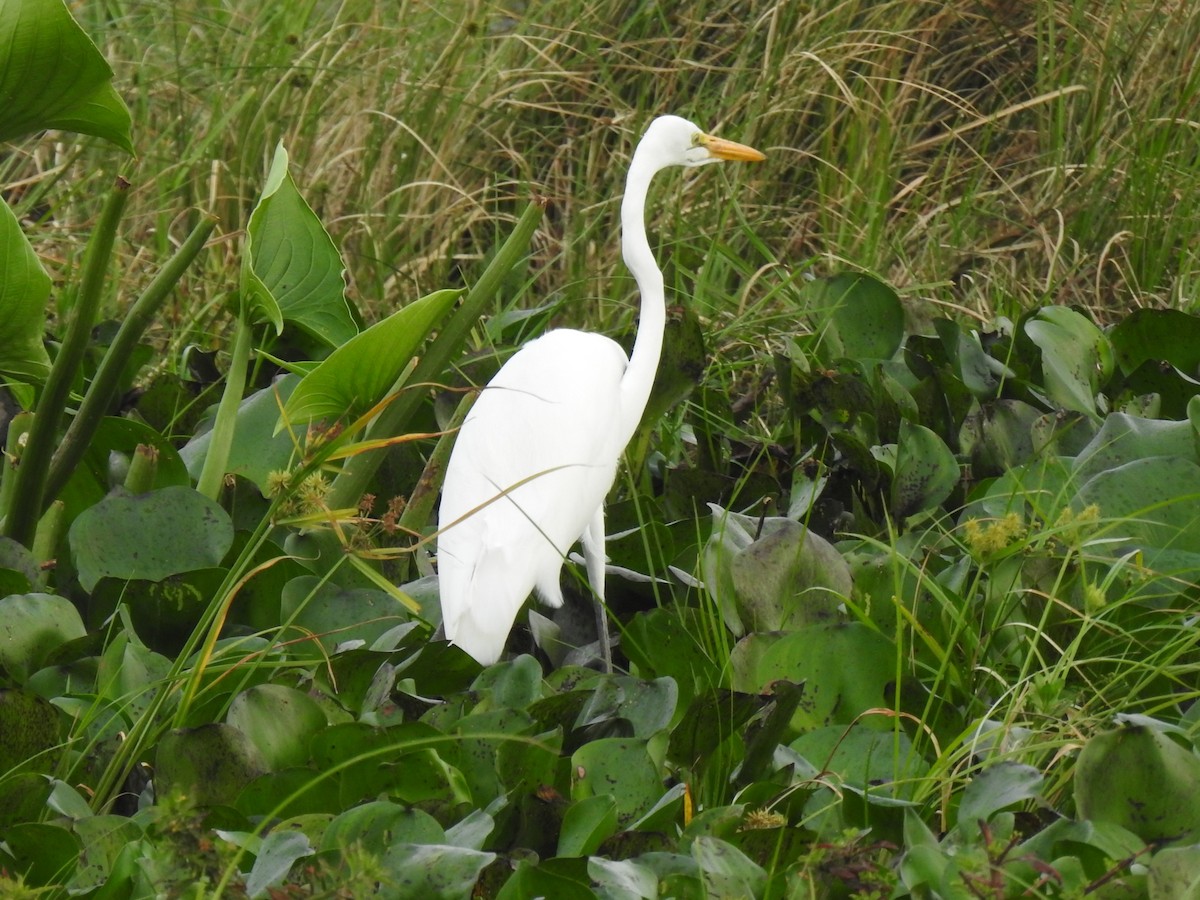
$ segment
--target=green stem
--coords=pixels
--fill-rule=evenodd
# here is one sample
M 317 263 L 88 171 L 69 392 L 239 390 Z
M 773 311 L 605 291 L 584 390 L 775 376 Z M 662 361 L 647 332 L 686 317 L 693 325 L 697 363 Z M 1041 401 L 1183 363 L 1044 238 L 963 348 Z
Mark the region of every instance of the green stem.
M 9 515 L 6 520 L 6 532 L 9 537 L 27 547 L 32 547 L 38 521 L 44 508 L 49 465 L 73 382 L 87 349 L 100 306 L 105 278 L 120 220 L 129 196 L 129 181 L 118 177 L 85 250 L 79 291 L 69 318 L 65 335 L 42 392 L 14 484 Z
M 236 415 L 245 390 L 252 339 L 252 328 L 246 315 L 239 315 L 231 355 L 231 361 L 222 398 L 219 405 L 212 431 L 212 436 L 197 486 L 197 490 L 214 501 L 218 500 L 232 446 L 236 424 Z
M 407 380 L 408 384 L 434 383 L 442 378 L 447 367 L 460 351 L 468 336 L 503 281 L 519 260 L 523 258 L 543 212 L 543 205 L 535 201 L 527 207 L 512 232 L 466 297 L 458 310 L 431 344 Z M 386 455 L 386 448 L 362 453 L 350 458 L 331 486 L 326 502 L 334 509 L 355 506 Z M 391 436 L 402 432 L 425 397 L 422 391 L 406 390 L 381 412 L 371 427 L 367 437 Z
M 215 216 L 206 216 L 196 227 L 127 313 L 115 338 L 104 356 L 79 408 L 51 462 L 45 493 L 46 497 L 55 498 L 63 488 L 86 451 L 100 422 L 110 407 L 130 354 L 183 274 L 199 254 L 216 224 Z

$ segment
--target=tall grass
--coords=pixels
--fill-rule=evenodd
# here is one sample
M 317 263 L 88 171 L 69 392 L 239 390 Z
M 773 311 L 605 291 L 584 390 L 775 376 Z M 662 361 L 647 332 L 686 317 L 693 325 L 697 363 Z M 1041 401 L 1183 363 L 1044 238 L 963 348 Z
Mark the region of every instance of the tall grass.
M 1188 305 L 1200 279 L 1200 126 L 1194 114 L 1200 92 L 1200 8 L 1179 2 L 956 2 L 651 4 L 622 0 L 567 4 L 308 2 L 297 5 L 109 0 L 76 10 L 116 68 L 118 85 L 133 108 L 140 169 L 124 250 L 129 268 L 138 270 L 142 248 L 176 241 L 196 206 L 217 212 L 235 242 L 276 141 L 286 141 L 303 187 L 349 258 L 357 301 L 373 315 L 440 286 L 472 278 L 505 219 L 532 193 L 551 198 L 527 303 L 561 299 L 561 318 L 613 329 L 630 324 L 632 284 L 617 260 L 616 213 L 625 163 L 640 129 L 657 113 L 675 111 L 769 152 L 767 166 L 667 182 L 652 213 L 663 249 L 677 254 L 687 276 L 702 269 L 704 312 L 722 325 L 748 325 L 753 335 L 798 327 L 787 279 L 799 267 L 867 269 L 891 279 L 920 309 L 1013 315 L 1031 302 L 1061 302 L 1112 312 L 1137 305 Z M 98 206 L 89 177 L 111 164 L 108 150 L 63 156 L 50 136 L 25 159 L 5 162 L 5 181 L 27 180 L 23 208 L 47 214 L 34 239 L 65 259 Z M 236 284 L 235 272 L 212 267 L 178 316 L 186 321 Z M 745 297 L 746 270 L 704 264 L 715 245 L 762 271 Z M 735 179 L 736 217 L 712 180 Z M 734 344 L 748 336 L 736 327 L 720 333 Z

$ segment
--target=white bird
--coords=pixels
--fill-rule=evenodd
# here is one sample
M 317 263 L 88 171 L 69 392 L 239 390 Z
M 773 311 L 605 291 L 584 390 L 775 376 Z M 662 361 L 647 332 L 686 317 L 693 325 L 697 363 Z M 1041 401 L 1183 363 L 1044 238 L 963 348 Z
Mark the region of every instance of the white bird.
M 553 330 L 527 344 L 508 360 L 482 392 L 461 427 L 446 470 L 439 513 L 438 557 L 439 589 L 446 637 L 485 666 L 498 660 L 516 616 L 532 590 L 550 607 L 561 607 L 560 571 L 567 553 L 576 541 L 582 541 L 588 577 L 597 602 L 597 618 L 606 669 L 611 670 L 604 606 L 604 500 L 616 474 L 619 458 L 641 420 L 659 364 L 666 316 L 663 278 L 645 234 L 644 209 L 650 181 L 658 171 L 671 166 L 695 167 L 723 160 L 758 161 L 766 157 L 753 148 L 707 135 L 691 122 L 674 115 L 654 119 L 632 155 L 621 212 L 622 252 L 641 292 L 640 326 L 630 357 L 609 337 L 576 330 Z

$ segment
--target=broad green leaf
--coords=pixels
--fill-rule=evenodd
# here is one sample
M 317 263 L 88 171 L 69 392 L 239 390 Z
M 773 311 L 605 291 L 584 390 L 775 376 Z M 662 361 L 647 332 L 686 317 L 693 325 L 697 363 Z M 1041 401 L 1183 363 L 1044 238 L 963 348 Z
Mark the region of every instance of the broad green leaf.
M 591 878 L 604 892 L 604 896 L 616 900 L 651 900 L 658 897 L 658 879 L 654 872 L 634 859 L 624 860 L 611 860 L 600 857 L 593 857 L 588 860 L 588 873 Z
M 53 128 L 94 135 L 110 141 L 132 154 L 129 111 L 111 84 L 113 72 L 91 40 L 76 23 L 62 0 L 8 0 L 0 4 L 0 71 L 0 141 L 8 141 L 29 133 Z
M 929 765 L 913 752 L 912 743 L 904 732 L 883 731 L 856 724 L 851 726 L 835 725 L 806 732 L 790 743 L 790 747 L 823 772 L 836 773 L 847 785 L 866 791 L 877 797 L 896 798 L 901 786 L 925 775 Z
M 901 420 L 895 467 L 891 491 L 892 513 L 897 520 L 902 520 L 937 507 L 950 496 L 960 478 L 959 465 L 952 452 L 937 434 L 924 426 Z
M 335 817 L 325 829 L 319 846 L 322 851 L 346 851 L 357 844 L 371 853 L 381 853 L 394 840 L 416 843 L 441 843 L 445 841 L 445 832 L 434 818 L 421 810 L 409 809 L 390 801 L 376 800 L 352 807 Z
M 87 632 L 76 608 L 69 600 L 59 596 L 41 593 L 13 595 L 0 599 L 0 667 L 19 682 L 23 683 L 42 666 L 53 651 L 66 642 L 83 636 Z
M 397 843 L 389 846 L 380 862 L 391 877 L 386 883 L 388 888 L 386 895 L 401 900 L 451 900 L 470 896 L 474 885 L 483 869 L 496 859 L 496 854 L 443 844 L 425 844 Z
M 7 829 L 4 836 L 4 844 L 11 862 L 5 859 L 2 868 L 22 876 L 27 888 L 60 884 L 72 878 L 83 848 L 80 840 L 75 834 L 57 825 L 33 822 L 25 822 Z
M 1200 845 L 1193 844 L 1189 846 L 1173 847 L 1161 850 L 1154 855 L 1149 865 L 1149 900 L 1200 900 Z
M 238 407 L 233 441 L 225 469 L 226 473 L 243 476 L 253 482 L 265 496 L 268 492 L 271 473 L 286 471 L 297 460 L 297 443 L 303 436 L 303 432 L 282 434 L 276 424 L 280 422 L 280 411 L 300 381 L 300 376 L 289 374 L 245 398 Z M 192 478 L 199 478 L 212 440 L 212 430 L 207 430 L 191 438 L 179 453 Z
M 703 875 L 704 883 L 711 896 L 724 897 L 760 897 L 766 882 L 766 873 L 762 868 L 733 845 L 717 838 L 702 836 L 692 841 L 691 852 Z
M 1146 841 L 1175 840 L 1190 836 L 1194 841 L 1200 834 L 1200 760 L 1194 752 L 1181 746 L 1168 736 L 1146 725 L 1121 728 L 1093 736 L 1084 746 L 1077 759 L 1074 777 L 1074 794 L 1079 817 L 1097 822 L 1113 823 L 1127 829 Z
M 634 737 L 646 739 L 668 727 L 675 714 L 678 697 L 678 688 L 673 678 L 667 677 L 646 681 L 626 676 L 613 676 L 600 682 L 581 711 L 576 722 L 577 728 L 617 719 L 624 720 L 632 726 Z
M 76 895 L 90 889 L 97 889 L 109 882 L 123 850 L 128 845 L 142 837 L 144 831 L 126 816 L 110 815 L 89 815 L 73 821 L 72 829 L 79 838 L 83 848 L 77 873 L 69 886 L 69 893 Z
M 566 810 L 560 831 L 556 855 L 560 857 L 589 856 L 596 853 L 602 842 L 616 831 L 617 825 L 616 802 L 610 795 L 598 795 L 584 798 L 575 802 Z
M 41 382 L 49 371 L 49 358 L 42 341 L 45 326 L 46 305 L 50 289 L 50 279 L 23 233 L 15 216 L 6 203 L 0 198 L 0 317 L 0 374 L 24 381 Z M 4 17 L 4 7 L 0 5 L 0 20 Z
M 826 338 L 832 346 L 824 355 L 828 358 L 846 357 L 858 360 L 889 360 L 899 349 L 904 337 L 904 312 L 899 298 L 891 287 L 868 275 L 857 273 L 840 273 L 827 278 L 818 279 L 806 286 L 805 291 L 809 309 L 829 310 L 831 328 Z
M 37 771 L 51 771 L 58 752 L 54 749 L 60 744 L 60 730 L 59 715 L 49 701 L 25 689 L 0 689 L 0 775 L 27 768 Z M 14 806 L 18 805 L 18 799 L 6 796 Z M 4 814 L 0 811 L 0 823 Z
M 239 792 L 253 780 L 266 772 L 267 765 L 247 736 L 232 726 L 216 723 L 189 729 L 177 729 L 167 733 L 158 741 L 155 768 L 156 796 L 163 799 L 175 791 L 197 806 L 233 806 Z
M 1043 775 L 1034 767 L 1008 762 L 1001 762 L 988 767 L 968 783 L 963 793 L 958 812 L 958 829 L 965 835 L 978 834 L 978 822 L 988 822 L 993 814 L 1016 803 L 1037 798 L 1043 782 Z
M 418 348 L 441 321 L 461 292 L 453 290 L 441 290 L 413 302 L 339 346 L 313 370 L 305 375 L 288 401 L 276 431 L 288 424 L 298 427 L 313 419 L 354 419 L 380 402 L 394 386 Z
M 257 311 L 281 333 L 285 322 L 293 323 L 327 347 L 338 347 L 359 332 L 345 292 L 344 268 L 337 248 L 317 217 L 300 194 L 289 172 L 288 155 L 281 142 L 276 150 L 262 194 L 249 220 L 241 287 L 245 297 Z
M 254 864 L 246 880 L 246 890 L 249 896 L 261 896 L 270 888 L 281 884 L 297 860 L 313 855 L 315 852 L 305 834 L 289 830 L 274 830 L 264 838 L 257 852 Z
M 70 528 L 69 541 L 81 584 L 90 591 L 102 577 L 159 580 L 168 576 L 219 564 L 233 542 L 233 526 L 227 513 L 217 504 L 190 488 L 175 486 L 136 496 L 113 493 L 79 515 Z
M 623 825 L 628 824 L 651 808 L 663 792 L 662 781 L 643 741 L 614 738 L 607 738 L 587 743 L 571 756 L 572 798 L 579 799 L 594 796 L 610 795 L 615 799 L 619 822 Z
M 1024 322 L 1025 334 L 1041 349 L 1041 360 L 1045 389 L 1051 400 L 1064 408 L 1094 415 L 1097 411 L 1096 396 L 1102 382 L 1106 381 L 1113 369 L 1114 359 L 1112 347 L 1104 333 L 1084 316 L 1066 307 L 1050 306 L 1042 308 Z
M 275 770 L 306 764 L 309 760 L 308 743 L 312 735 L 326 726 L 326 716 L 314 700 L 306 694 L 293 688 L 276 684 L 261 684 L 243 691 L 233 699 L 226 717 L 227 724 L 234 726 L 251 740 L 270 769 Z
M 299 576 L 286 583 L 281 599 L 281 611 L 284 621 L 293 627 L 285 633 L 290 640 L 302 636 L 296 632 L 315 638 L 315 643 L 297 643 L 292 651 L 304 657 L 324 658 L 325 653 L 351 641 L 362 641 L 367 645 L 396 625 L 410 620 L 410 614 L 398 600 L 382 591 L 373 589 L 348 589 L 313 576 Z
M 736 646 L 732 660 L 734 688 L 755 694 L 776 680 L 783 679 L 804 684 L 805 698 L 793 720 L 793 726 L 797 731 L 834 724 L 850 724 L 864 710 L 892 706 L 890 692 L 896 676 L 894 645 L 882 635 L 859 623 L 810 626 L 776 638 L 771 635 L 749 635 Z M 891 730 L 890 721 L 869 715 L 861 720 L 863 725 Z M 761 654 L 750 653 L 742 646 L 765 640 L 769 644 Z

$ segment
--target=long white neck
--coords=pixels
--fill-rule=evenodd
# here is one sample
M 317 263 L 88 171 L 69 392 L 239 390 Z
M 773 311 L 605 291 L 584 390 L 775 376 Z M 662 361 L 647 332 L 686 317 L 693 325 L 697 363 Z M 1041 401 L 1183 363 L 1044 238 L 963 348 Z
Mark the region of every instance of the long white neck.
M 639 423 L 648 400 L 660 359 L 665 325 L 666 311 L 663 276 L 653 256 L 645 229 L 645 205 L 650 182 L 659 169 L 635 152 L 627 178 L 626 189 L 621 208 L 622 246 L 623 256 L 638 285 L 641 296 L 640 321 L 629 364 L 621 383 L 622 405 L 621 417 L 622 447 L 631 438 Z

